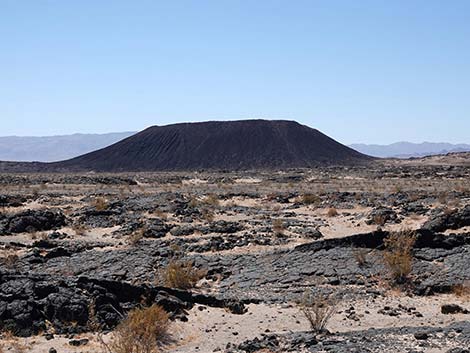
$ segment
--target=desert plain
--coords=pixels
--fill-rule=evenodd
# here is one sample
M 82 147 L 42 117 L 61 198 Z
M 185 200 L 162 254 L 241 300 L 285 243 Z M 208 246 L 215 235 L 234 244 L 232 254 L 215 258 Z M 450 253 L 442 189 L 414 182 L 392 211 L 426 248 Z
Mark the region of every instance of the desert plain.
M 324 167 L 278 171 L 126 173 L 104 174 L 96 173 L 0 174 L 0 322 L 3 328 L 0 347 L 5 352 L 109 352 L 116 337 L 116 328 L 131 309 L 160 305 L 169 315 L 167 331 L 159 349 L 168 352 L 400 352 L 464 353 L 470 348 L 470 158 L 466 153 L 409 160 L 381 160 L 357 167 Z M 400 277 L 391 265 L 393 235 L 413 237 L 408 253 L 398 264 L 410 269 Z M 328 316 L 324 328 L 316 331 L 304 314 L 313 308 L 327 310 Z

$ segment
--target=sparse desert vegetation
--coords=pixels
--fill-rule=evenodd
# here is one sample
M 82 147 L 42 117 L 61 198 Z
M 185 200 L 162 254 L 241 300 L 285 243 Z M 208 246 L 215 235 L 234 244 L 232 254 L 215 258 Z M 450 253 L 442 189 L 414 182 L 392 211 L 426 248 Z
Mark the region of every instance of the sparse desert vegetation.
M 444 1 L 314 1 L 245 0 L 227 1 L 180 1 L 0 0 L 0 353 L 470 353 L 470 0 Z
M 92 207 L 94 207 L 97 211 L 101 212 L 106 210 L 108 207 L 108 203 L 105 198 L 101 197 L 96 197 L 98 198 L 93 199 L 92 203 Z
M 161 307 L 156 304 L 146 308 L 132 309 L 124 320 L 117 326 L 112 335 L 111 342 L 104 347 L 113 353 L 157 353 L 161 351 L 162 346 L 168 339 L 170 322 L 168 313 Z
M 170 288 L 187 289 L 193 288 L 200 279 L 204 277 L 205 271 L 203 270 L 196 269 L 193 264 L 189 261 L 184 261 L 176 259 L 172 259 L 165 268 L 159 271 L 158 275 L 159 277 L 157 282 L 162 284 Z
M 275 219 L 274 221 L 273 219 L 273 225 L 272 227 L 275 234 L 279 234 L 282 235 L 285 230 L 285 226 L 283 221 L 279 219 Z
M 395 282 L 399 284 L 405 283 L 407 281 L 412 270 L 413 262 L 413 247 L 416 241 L 416 236 L 414 231 L 410 230 L 401 230 L 403 231 L 392 232 L 384 241 L 385 250 L 383 255 L 385 264 Z
M 308 321 L 313 332 L 320 333 L 326 330 L 326 327 L 329 321 L 335 313 L 338 307 L 339 298 L 336 297 L 332 294 L 328 295 L 320 293 L 314 293 L 310 290 L 305 292 L 301 304 L 300 304 L 302 312 Z
M 464 181 L 470 174 L 466 167 L 415 166 L 402 161 L 402 166 L 376 164 L 374 168 L 301 170 L 279 173 L 265 172 L 199 173 L 196 178 L 183 173 L 100 174 L 94 175 L 31 174 L 26 176 L 0 175 L 3 193 L 0 197 L 1 269 L 0 304 L 13 309 L 0 312 L 0 323 L 18 338 L 17 342 L 39 353 L 53 347 L 59 352 L 79 344 L 87 351 L 130 352 L 184 352 L 207 351 L 245 352 L 267 349 L 277 353 L 301 346 L 315 352 L 326 341 L 341 352 L 348 340 L 354 341 L 353 347 L 379 352 L 385 344 L 399 351 L 428 347 L 447 353 L 448 347 L 459 347 L 466 338 L 469 304 L 468 234 L 470 225 L 469 189 Z M 412 338 L 427 327 L 428 340 L 404 340 L 399 326 L 407 326 Z M 19 292 L 32 303 L 29 307 L 8 293 Z M 12 340 L 3 339 L 5 351 L 11 347 Z M 31 316 L 32 322 L 16 319 L 22 315 Z M 47 178 L 47 188 L 40 187 Z M 46 340 L 50 332 L 55 338 Z
M 327 210 L 327 216 L 330 217 L 334 217 L 338 216 L 338 210 L 337 212 L 336 208 L 332 207 Z
M 357 264 L 361 267 L 367 265 L 367 262 L 368 250 L 363 248 L 352 248 L 352 251 Z
M 317 195 L 312 194 L 310 193 L 306 193 L 301 196 L 301 202 L 306 205 L 315 205 L 320 203 L 321 202 L 321 198 Z

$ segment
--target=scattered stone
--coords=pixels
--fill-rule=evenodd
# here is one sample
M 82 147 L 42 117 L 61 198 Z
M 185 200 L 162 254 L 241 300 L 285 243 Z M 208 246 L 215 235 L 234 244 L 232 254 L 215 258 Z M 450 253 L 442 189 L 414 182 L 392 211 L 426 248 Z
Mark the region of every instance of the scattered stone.
M 89 339 L 85 338 L 81 338 L 83 339 L 74 339 L 69 341 L 69 345 L 76 347 L 87 345 L 89 343 Z
M 424 332 L 418 332 L 414 334 L 414 337 L 418 340 L 427 340 L 429 336 L 428 333 Z
M 458 313 L 464 314 L 468 314 L 469 312 L 469 311 L 456 304 L 443 304 L 441 307 L 441 313 L 444 314 L 460 314 Z

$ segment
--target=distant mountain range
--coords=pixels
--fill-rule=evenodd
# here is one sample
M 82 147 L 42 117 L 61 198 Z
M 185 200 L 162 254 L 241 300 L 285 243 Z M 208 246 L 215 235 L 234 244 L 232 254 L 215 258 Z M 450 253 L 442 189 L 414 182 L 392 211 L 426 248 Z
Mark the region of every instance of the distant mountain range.
M 439 143 L 426 142 L 420 143 L 399 142 L 387 145 L 367 144 L 351 144 L 350 147 L 360 152 L 374 157 L 391 158 L 391 157 L 400 158 L 421 157 L 433 155 L 444 154 L 454 152 L 466 152 L 470 151 L 470 144 L 461 144 Z
M 28 161 L 51 162 L 66 160 L 72 158 L 107 147 L 126 138 L 136 134 L 136 132 L 121 132 L 117 133 L 97 134 L 79 134 L 41 137 L 20 137 L 14 136 L 4 137 L 0 137 L 0 161 Z M 389 157 L 402 158 L 418 157 L 441 154 L 445 154 L 451 152 L 465 152 L 470 151 L 470 144 L 431 143 L 431 142 L 418 143 L 402 142 L 399 142 L 388 145 L 368 144 L 353 144 L 348 146 L 364 154 L 376 157 L 389 158 Z
M 32 161 L 51 162 L 69 159 L 89 152 L 106 147 L 134 134 L 136 132 L 121 132 L 119 133 L 95 134 L 80 134 L 40 137 L 20 137 L 14 136 L 4 137 L 0 137 L 0 160 L 5 161 Z
M 27 163 L 21 162 L 2 163 L 0 170 L 5 171 L 48 172 L 123 172 L 180 170 L 184 171 L 205 170 L 246 170 L 269 169 L 305 168 L 323 165 L 345 165 L 365 163 L 373 159 L 341 144 L 317 130 L 293 121 L 279 120 L 240 120 L 236 121 L 213 121 L 194 123 L 182 123 L 163 126 L 153 126 L 107 147 L 64 161 L 49 163 Z

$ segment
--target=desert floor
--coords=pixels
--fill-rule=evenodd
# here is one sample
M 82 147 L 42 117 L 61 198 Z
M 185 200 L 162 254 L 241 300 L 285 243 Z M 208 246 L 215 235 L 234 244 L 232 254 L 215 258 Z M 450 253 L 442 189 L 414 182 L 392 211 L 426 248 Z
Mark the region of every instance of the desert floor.
M 336 167 L 276 172 L 93 174 L 71 175 L 49 174 L 0 175 L 0 323 L 3 328 L 1 343 L 4 352 L 105 352 L 114 339 L 114 329 L 131 308 L 160 304 L 170 315 L 169 335 L 161 350 L 172 352 L 464 352 L 470 347 L 470 171 L 469 165 L 436 159 L 410 162 L 391 161 L 377 163 L 368 167 L 344 168 Z M 383 242 L 394 234 L 404 234 L 416 240 L 412 243 L 410 273 L 398 284 L 386 259 L 390 249 Z M 315 300 L 333 300 L 332 316 L 323 332 L 313 332 L 302 310 L 307 292 Z M 199 275 L 192 288 L 176 289 L 164 276 L 170 263 L 177 263 Z

